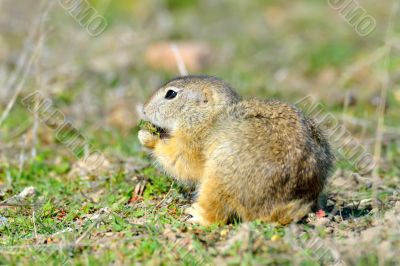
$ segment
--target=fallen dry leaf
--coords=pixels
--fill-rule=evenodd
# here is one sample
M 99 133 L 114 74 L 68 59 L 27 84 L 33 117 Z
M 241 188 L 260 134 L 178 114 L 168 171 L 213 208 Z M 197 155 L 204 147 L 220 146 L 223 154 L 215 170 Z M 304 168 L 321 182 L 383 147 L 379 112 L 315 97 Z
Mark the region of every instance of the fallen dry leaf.
M 57 219 L 59 220 L 63 220 L 63 219 L 67 214 L 67 213 L 64 209 L 60 209 L 57 215 Z

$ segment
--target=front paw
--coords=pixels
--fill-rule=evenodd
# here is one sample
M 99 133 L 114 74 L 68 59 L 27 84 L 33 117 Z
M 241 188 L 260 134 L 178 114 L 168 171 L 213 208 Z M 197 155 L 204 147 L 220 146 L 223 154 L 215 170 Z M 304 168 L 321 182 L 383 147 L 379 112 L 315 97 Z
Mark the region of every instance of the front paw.
M 143 129 L 138 132 L 138 138 L 140 143 L 145 147 L 153 149 L 160 138 L 156 135 L 153 134 L 146 130 L 143 130 Z
M 196 203 L 192 205 L 192 206 L 185 210 L 185 213 L 190 215 L 192 217 L 188 219 L 187 222 L 194 224 L 198 224 L 204 226 L 208 226 L 212 223 L 205 218 L 205 212 L 203 208 L 197 203 Z

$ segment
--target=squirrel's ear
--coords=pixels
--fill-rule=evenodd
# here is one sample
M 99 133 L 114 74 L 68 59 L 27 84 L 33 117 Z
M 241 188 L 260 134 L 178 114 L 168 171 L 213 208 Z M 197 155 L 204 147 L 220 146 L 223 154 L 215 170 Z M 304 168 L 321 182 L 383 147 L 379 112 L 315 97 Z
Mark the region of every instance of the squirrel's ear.
M 204 91 L 204 94 L 202 102 L 206 104 L 207 103 L 211 101 L 212 97 L 212 96 L 208 91 Z

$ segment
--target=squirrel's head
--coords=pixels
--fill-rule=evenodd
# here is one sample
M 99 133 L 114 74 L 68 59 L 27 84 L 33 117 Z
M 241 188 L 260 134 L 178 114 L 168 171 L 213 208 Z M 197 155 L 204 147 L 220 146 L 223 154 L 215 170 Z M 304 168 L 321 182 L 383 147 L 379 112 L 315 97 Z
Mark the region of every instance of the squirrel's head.
M 216 114 L 228 106 L 240 100 L 238 94 L 231 89 L 227 84 L 218 78 L 207 76 L 184 76 L 169 81 L 156 91 L 144 105 L 143 112 L 146 118 L 155 125 L 170 131 L 179 128 L 189 128 L 203 123 L 212 118 Z

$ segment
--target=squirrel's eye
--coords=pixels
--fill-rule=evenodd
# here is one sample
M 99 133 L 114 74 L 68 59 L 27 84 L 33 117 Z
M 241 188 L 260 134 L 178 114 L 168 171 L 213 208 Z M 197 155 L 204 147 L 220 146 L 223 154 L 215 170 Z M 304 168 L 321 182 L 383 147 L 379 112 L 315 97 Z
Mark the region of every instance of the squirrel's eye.
M 166 99 L 172 99 L 176 97 L 177 96 L 177 92 L 172 90 L 168 90 L 165 96 Z

